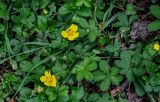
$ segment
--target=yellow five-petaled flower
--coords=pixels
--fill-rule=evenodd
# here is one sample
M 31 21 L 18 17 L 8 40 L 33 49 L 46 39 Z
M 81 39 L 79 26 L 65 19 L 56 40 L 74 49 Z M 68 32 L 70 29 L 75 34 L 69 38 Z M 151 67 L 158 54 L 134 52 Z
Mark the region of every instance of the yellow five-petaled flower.
M 153 48 L 158 51 L 160 51 L 160 45 L 158 43 L 154 43 Z
M 74 39 L 78 38 L 79 34 L 79 32 L 77 32 L 78 28 L 78 26 L 74 24 L 73 24 L 66 30 L 61 32 L 61 36 L 62 34 L 63 38 L 66 38 L 71 41 L 76 40 Z
M 53 87 L 56 87 L 57 83 L 57 80 L 55 76 L 53 75 L 51 75 L 50 71 L 45 71 L 45 75 L 40 77 L 40 81 L 44 83 L 46 86 L 51 87 L 49 86 Z

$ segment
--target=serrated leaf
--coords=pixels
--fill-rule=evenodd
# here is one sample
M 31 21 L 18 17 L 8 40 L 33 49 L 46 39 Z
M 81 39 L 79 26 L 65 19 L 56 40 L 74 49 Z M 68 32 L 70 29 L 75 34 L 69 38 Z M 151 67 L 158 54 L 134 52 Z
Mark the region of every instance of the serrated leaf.
M 107 77 L 104 72 L 100 71 L 96 71 L 93 73 L 94 77 L 95 82 L 96 81 L 100 81 L 106 78 Z
M 50 2 L 50 0 L 39 0 L 39 7 L 41 8 L 45 8 Z
M 45 31 L 47 28 L 47 18 L 44 16 L 38 16 L 38 28 L 41 30 Z
M 119 75 L 115 76 L 111 76 L 111 78 L 110 76 L 112 84 L 118 86 L 120 82 L 120 80 L 121 82 L 123 78 L 121 77 L 123 76 L 117 76 Z
M 109 89 L 111 84 L 110 78 L 109 77 L 107 78 L 100 83 L 100 89 L 103 91 L 105 91 Z
M 130 17 L 129 20 L 129 25 L 130 25 L 135 21 L 138 19 L 138 15 L 134 15 Z
M 86 70 L 91 71 L 95 70 L 97 68 L 97 64 L 96 61 L 92 61 L 86 66 Z
M 80 18 L 77 23 L 79 23 L 82 28 L 89 28 L 89 25 L 86 19 L 82 18 Z
M 88 7 L 82 7 L 84 8 L 80 8 L 82 9 L 77 11 L 77 15 L 85 17 L 87 17 L 91 16 L 92 12 L 91 9 L 86 8 Z
M 145 92 L 142 86 L 140 85 L 136 82 L 134 82 L 135 88 L 136 93 L 141 97 L 145 94 Z
M 144 86 L 145 91 L 147 92 L 151 92 L 153 89 L 154 88 L 150 85 L 148 84 Z
M 71 100 L 74 101 L 78 101 L 82 98 L 84 94 L 84 90 L 83 87 L 79 87 L 81 88 L 78 87 L 74 89 L 72 89 L 72 91 Z
M 160 6 L 156 5 L 152 5 L 150 8 L 150 11 L 153 16 L 159 19 L 160 19 L 160 11 L 159 13 L 160 9 Z
M 76 77 L 77 81 L 81 81 L 84 77 L 83 71 L 81 71 L 77 73 Z
M 0 24 L 0 32 L 4 31 L 5 29 L 4 25 Z
M 72 13 L 72 11 L 69 6 L 68 4 L 61 6 L 59 10 L 59 13 L 62 14 L 67 14 Z
M 91 7 L 91 2 L 86 0 L 84 0 L 84 5 L 87 7 Z
M 5 19 L 3 20 L 8 20 L 9 19 L 8 15 L 8 11 L 6 5 L 3 5 L 3 2 L 2 5 L 0 7 L 0 18 Z
M 109 70 L 110 66 L 109 65 L 106 61 L 102 60 L 99 62 L 99 64 L 100 70 L 104 72 L 105 73 L 109 74 Z
M 87 80 L 92 80 L 93 78 L 93 74 L 92 73 L 88 71 L 84 71 L 83 74 L 84 76 L 83 77 Z
M 85 0 L 77 0 L 76 2 L 76 6 L 82 6 L 84 1 Z
M 88 38 L 90 42 L 94 42 L 96 39 L 99 34 L 100 36 L 100 32 L 97 30 L 90 30 L 90 32 L 88 34 Z
M 160 30 L 160 21 L 158 20 L 156 20 L 154 21 L 149 24 L 148 25 L 147 27 L 149 31 L 155 31 Z
M 20 66 L 21 70 L 25 72 L 29 72 L 30 70 L 33 66 L 31 62 L 27 61 L 22 61 L 20 64 Z

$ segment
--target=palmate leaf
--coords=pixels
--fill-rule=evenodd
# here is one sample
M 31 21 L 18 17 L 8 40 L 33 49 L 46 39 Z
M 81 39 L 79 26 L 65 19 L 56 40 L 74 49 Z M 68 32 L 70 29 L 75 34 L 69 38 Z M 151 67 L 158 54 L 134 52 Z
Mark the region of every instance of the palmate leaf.
M 27 61 L 23 61 L 20 63 L 20 67 L 22 71 L 27 72 L 28 72 L 32 69 L 33 65 L 31 62 Z
M 42 30 L 43 31 L 47 29 L 47 18 L 44 16 L 38 16 L 38 28 Z
M 120 69 L 120 73 L 126 75 L 127 79 L 128 77 L 129 82 L 133 81 L 134 79 L 134 73 L 131 67 L 131 55 L 134 53 L 131 51 L 122 51 L 120 56 L 121 58 L 121 60 L 117 60 L 115 61 L 115 65 Z
M 106 61 L 102 60 L 99 62 L 99 64 L 100 70 L 103 71 L 103 72 L 108 74 L 109 73 L 109 69 L 110 67 L 108 63 Z
M 0 7 L 0 18 L 7 20 L 9 19 L 8 14 L 7 6 L 2 3 L 2 5 Z
M 115 86 L 119 85 L 120 81 L 124 80 L 122 79 L 124 78 L 120 75 L 119 74 L 119 70 L 115 67 L 110 68 L 109 64 L 105 61 L 103 60 L 99 62 L 99 67 L 101 71 L 98 70 L 93 73 L 94 75 L 94 80 L 99 82 L 100 80 L 100 89 L 103 91 L 105 91 L 109 89 L 111 85 L 117 85 Z
M 160 20 L 156 20 L 154 21 L 149 24 L 148 25 L 147 27 L 149 31 L 155 31 L 160 30 Z
M 59 10 L 59 13 L 62 14 L 67 14 L 72 13 L 72 9 L 70 8 L 69 4 L 64 4 L 66 5 L 61 6 Z
M 111 82 L 110 77 L 106 78 L 100 83 L 100 89 L 103 91 L 105 91 L 109 89 L 111 84 Z
M 158 19 L 160 19 L 160 11 L 159 13 L 160 9 L 160 6 L 156 5 L 153 5 L 150 7 L 150 11 L 152 15 Z
M 70 99 L 70 101 L 75 102 L 77 102 L 83 97 L 84 93 L 84 88 L 82 87 L 75 87 L 77 88 L 73 88 L 71 94 L 72 92 Z
M 90 72 L 93 71 L 97 68 L 97 62 L 93 60 L 90 58 L 85 58 L 84 61 L 77 65 L 76 66 L 72 71 L 72 73 L 75 73 L 76 74 L 76 78 L 79 82 L 80 81 L 84 78 L 87 80 L 92 80 L 93 78 L 93 74 Z

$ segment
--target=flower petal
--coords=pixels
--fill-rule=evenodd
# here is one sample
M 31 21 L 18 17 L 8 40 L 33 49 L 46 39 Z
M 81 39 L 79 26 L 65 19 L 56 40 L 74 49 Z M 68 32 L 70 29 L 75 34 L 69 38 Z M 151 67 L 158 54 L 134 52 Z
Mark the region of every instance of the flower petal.
M 40 81 L 43 82 L 45 82 L 47 80 L 46 76 L 42 76 L 41 78 L 40 76 Z
M 160 45 L 157 43 L 155 43 L 153 47 L 154 49 L 158 51 L 159 49 L 160 51 Z
M 50 71 L 45 71 L 45 76 L 49 78 L 50 76 L 51 78 L 51 74 Z
M 72 41 L 76 39 L 75 38 L 74 36 L 68 36 L 68 40 Z
M 44 83 L 45 85 L 49 87 L 50 85 L 51 87 L 51 82 L 48 81 Z
M 67 32 L 66 31 L 62 31 L 61 34 L 63 37 L 63 38 L 67 38 L 68 36 Z
M 79 36 L 79 32 L 75 32 L 74 35 L 75 39 L 76 38 Z
M 56 87 L 56 82 L 52 82 L 51 85 L 52 87 Z
M 73 24 L 68 28 L 75 32 L 78 30 L 78 26 L 74 24 Z

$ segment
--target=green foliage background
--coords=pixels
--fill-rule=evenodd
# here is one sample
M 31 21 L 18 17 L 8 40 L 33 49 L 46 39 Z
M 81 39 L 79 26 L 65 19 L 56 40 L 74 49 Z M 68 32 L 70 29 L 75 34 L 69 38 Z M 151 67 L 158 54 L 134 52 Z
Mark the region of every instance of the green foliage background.
M 146 41 L 138 40 L 135 47 L 131 47 L 130 38 L 131 40 L 130 33 L 133 23 L 138 20 L 138 11 L 141 11 L 133 5 L 124 1 L 110 0 L 105 1 L 101 0 L 0 0 L 0 67 L 2 72 L 0 85 L 0 102 L 9 101 L 12 97 L 19 102 L 128 102 L 127 94 L 124 89 L 115 96 L 110 93 L 112 90 L 122 85 L 126 81 L 132 87 L 132 91 L 140 97 L 146 96 L 148 102 L 152 101 L 153 102 L 160 101 L 160 68 L 159 64 L 160 62 L 159 57 L 160 51 L 153 50 L 153 43 L 160 41 L 159 29 L 160 21 L 160 7 L 157 5 L 152 5 L 148 11 L 156 20 L 148 24 L 147 28 L 150 31 L 155 31 L 155 36 L 149 37 Z M 43 86 L 45 85 L 40 82 L 40 77 L 44 74 L 45 70 L 50 70 L 57 78 L 58 83 L 56 88 Z M 70 26 L 71 24 L 75 24 L 79 27 L 78 31 L 80 35 L 76 40 L 72 41 L 62 38 L 61 32 Z M 38 87 L 42 87 L 43 91 L 41 93 Z M 124 9 L 119 9 L 118 5 L 120 5 Z M 124 44 L 129 45 L 124 47 Z

